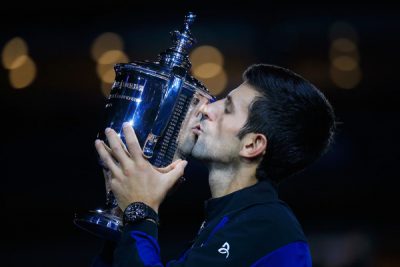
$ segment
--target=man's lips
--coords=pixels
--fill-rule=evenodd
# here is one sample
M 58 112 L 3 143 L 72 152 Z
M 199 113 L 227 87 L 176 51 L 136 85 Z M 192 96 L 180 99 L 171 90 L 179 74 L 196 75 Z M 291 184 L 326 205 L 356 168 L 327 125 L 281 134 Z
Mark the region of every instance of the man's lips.
M 201 127 L 200 124 L 198 124 L 192 128 L 193 133 L 197 135 L 201 134 L 203 132 Z

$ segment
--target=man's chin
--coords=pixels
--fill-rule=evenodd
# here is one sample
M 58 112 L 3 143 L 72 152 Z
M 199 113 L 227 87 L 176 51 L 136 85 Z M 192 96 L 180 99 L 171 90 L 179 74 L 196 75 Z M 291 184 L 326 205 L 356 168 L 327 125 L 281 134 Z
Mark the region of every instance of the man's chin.
M 193 134 L 193 135 L 188 136 L 183 142 L 178 145 L 178 150 L 181 155 L 186 157 L 191 155 L 192 153 L 192 151 L 197 141 L 197 136 Z
M 204 160 L 208 159 L 209 155 L 208 154 L 207 148 L 204 144 L 204 142 L 200 141 L 197 138 L 196 141 L 194 145 L 191 153 L 192 157 L 193 157 L 200 160 Z

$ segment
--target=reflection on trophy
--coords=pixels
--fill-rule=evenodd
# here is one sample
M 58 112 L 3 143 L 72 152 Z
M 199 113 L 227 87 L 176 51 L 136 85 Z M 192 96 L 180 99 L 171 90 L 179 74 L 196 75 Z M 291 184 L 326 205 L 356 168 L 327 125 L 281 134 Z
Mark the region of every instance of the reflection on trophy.
M 192 126 L 191 120 L 197 113 L 198 108 L 203 104 L 213 100 L 213 98 L 203 84 L 189 74 L 191 64 L 189 60 L 188 53 L 195 41 L 190 31 L 190 27 L 196 17 L 192 12 L 185 17 L 184 27 L 179 31 L 172 32 L 173 46 L 160 54 L 155 62 L 148 61 L 116 64 L 114 68 L 116 77 L 105 106 L 106 112 L 105 124 L 99 132 L 98 138 L 107 141 L 103 130 L 108 127 L 113 128 L 125 143 L 122 131 L 122 124 L 127 121 L 132 125 L 143 150 L 143 154 L 154 167 L 164 167 L 170 164 L 175 159 L 184 157 L 184 153 L 189 153 L 195 141 L 188 136 Z M 115 240 L 119 239 L 122 222 L 122 211 L 118 208 L 115 198 L 110 190 L 106 197 L 106 209 L 93 210 L 84 215 L 75 217 L 74 222 L 77 226 L 105 239 Z

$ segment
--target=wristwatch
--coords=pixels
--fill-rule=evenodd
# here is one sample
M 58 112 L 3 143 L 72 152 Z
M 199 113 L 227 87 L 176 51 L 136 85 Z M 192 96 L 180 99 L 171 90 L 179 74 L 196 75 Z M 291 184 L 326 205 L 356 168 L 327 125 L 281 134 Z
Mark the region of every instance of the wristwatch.
M 149 219 L 154 221 L 158 226 L 159 222 L 159 218 L 157 213 L 150 207 L 144 203 L 142 202 L 134 202 L 130 204 L 129 204 L 125 210 L 124 209 L 123 218 L 123 225 L 129 224 L 130 223 L 134 223 L 145 219 Z

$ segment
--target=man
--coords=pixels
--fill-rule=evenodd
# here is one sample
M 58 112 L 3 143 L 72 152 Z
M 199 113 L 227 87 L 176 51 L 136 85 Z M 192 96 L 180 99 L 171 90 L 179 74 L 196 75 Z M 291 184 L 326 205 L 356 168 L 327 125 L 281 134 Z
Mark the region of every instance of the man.
M 311 257 L 307 242 L 300 225 L 287 205 L 278 199 L 276 185 L 285 178 L 300 171 L 320 157 L 326 150 L 331 141 L 335 125 L 332 107 L 320 91 L 300 76 L 286 69 L 275 66 L 259 64 L 249 67 L 244 74 L 244 82 L 225 98 L 213 103 L 201 104 L 196 115 L 197 123 L 182 142 L 186 148 L 191 147 L 192 157 L 205 161 L 209 169 L 209 181 L 212 197 L 206 204 L 206 219 L 193 244 L 179 259 L 168 263 L 169 267 L 188 266 L 192 267 L 231 266 L 267 266 L 282 267 L 311 266 Z M 127 145 L 127 151 L 113 130 L 105 129 L 110 148 L 106 147 L 103 142 L 96 140 L 96 149 L 112 175 L 110 185 L 124 214 L 124 228 L 122 236 L 113 254 L 113 266 L 163 266 L 160 260 L 160 251 L 157 241 L 157 213 L 160 205 L 168 192 L 182 175 L 187 162 L 180 160 L 163 169 L 155 169 L 144 159 L 133 129 L 127 123 L 123 129 Z M 97 261 L 98 267 L 102 263 L 101 256 Z

